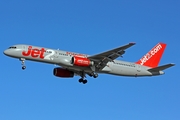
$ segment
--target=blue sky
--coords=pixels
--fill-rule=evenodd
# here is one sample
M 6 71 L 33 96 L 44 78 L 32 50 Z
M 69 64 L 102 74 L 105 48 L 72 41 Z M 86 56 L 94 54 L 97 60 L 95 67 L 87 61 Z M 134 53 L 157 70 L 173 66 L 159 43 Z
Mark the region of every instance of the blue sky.
M 1 75 L 0 84 L 0 120 L 47 120 L 51 119 L 56 120 L 110 120 L 180 120 L 180 98 L 179 94 L 180 90 L 179 68 L 180 58 L 179 52 L 180 26 L 180 2 L 177 0 L 172 1 L 168 0 L 145 1 L 143 0 L 93 0 L 89 1 L 81 0 L 33 0 L 29 1 L 25 0 L 0 0 L 0 21 L 1 59 L 1 67 L 0 71 Z M 155 77 L 132 78 L 108 75 L 101 75 L 96 79 L 88 77 L 88 84 L 85 85 L 78 83 L 79 76 L 71 79 L 58 78 L 53 76 L 52 71 L 55 66 L 41 63 L 26 61 L 27 70 L 21 71 L 21 64 L 19 60 L 7 57 L 2 53 L 5 49 L 14 44 L 31 44 L 33 45 L 84 53 L 92 55 L 101 52 L 123 45 L 130 42 L 136 42 L 136 45 L 126 51 L 124 57 L 118 59 L 134 62 L 138 60 L 156 44 L 159 42 L 167 43 L 167 47 L 160 64 L 161 65 L 168 63 L 176 63 L 176 66 L 165 71 L 166 75 Z

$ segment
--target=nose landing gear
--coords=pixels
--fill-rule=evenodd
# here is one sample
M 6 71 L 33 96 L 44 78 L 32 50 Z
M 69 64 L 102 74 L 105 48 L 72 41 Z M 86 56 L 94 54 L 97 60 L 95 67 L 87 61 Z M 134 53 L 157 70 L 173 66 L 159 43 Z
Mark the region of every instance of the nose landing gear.
M 22 69 L 25 70 L 26 68 L 26 66 L 22 66 Z
M 25 63 L 25 59 L 24 58 L 20 58 L 21 63 L 22 67 L 22 70 L 25 70 L 26 68 Z

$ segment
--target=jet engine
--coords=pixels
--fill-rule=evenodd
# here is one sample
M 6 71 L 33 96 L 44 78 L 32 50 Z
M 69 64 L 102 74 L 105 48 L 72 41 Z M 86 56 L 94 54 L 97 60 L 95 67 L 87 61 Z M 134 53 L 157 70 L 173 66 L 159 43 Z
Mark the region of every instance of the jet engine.
M 73 59 L 71 61 L 73 65 L 84 67 L 93 66 L 94 64 L 94 62 L 90 60 L 89 59 L 84 57 L 79 57 L 75 56 L 71 58 Z
M 58 67 L 59 68 L 54 68 L 53 73 L 55 76 L 60 77 L 64 77 L 69 78 L 74 77 L 74 72 L 70 71 L 69 70 Z

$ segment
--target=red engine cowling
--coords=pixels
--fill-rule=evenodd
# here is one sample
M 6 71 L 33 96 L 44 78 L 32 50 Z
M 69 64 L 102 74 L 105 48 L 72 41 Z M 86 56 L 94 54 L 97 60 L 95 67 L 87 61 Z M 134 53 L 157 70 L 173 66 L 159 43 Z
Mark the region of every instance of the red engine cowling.
M 92 61 L 91 61 L 87 58 L 82 57 L 78 57 L 74 56 L 73 58 L 72 56 L 72 64 L 77 66 L 86 67 L 91 66 L 95 63 Z
M 60 77 L 64 77 L 69 78 L 67 77 L 71 78 L 69 77 L 74 77 L 74 72 L 68 70 L 58 67 L 59 68 L 54 68 L 53 73 L 55 76 Z

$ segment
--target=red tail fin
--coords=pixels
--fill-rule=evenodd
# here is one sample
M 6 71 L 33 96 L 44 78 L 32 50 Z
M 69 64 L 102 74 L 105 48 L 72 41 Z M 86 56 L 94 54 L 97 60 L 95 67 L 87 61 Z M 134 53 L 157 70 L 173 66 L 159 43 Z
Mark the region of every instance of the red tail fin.
M 138 64 L 146 66 L 153 68 L 157 67 L 159 63 L 164 51 L 166 47 L 166 44 L 164 43 L 159 43 L 153 48 L 145 55 L 137 62 L 135 63 Z

